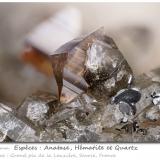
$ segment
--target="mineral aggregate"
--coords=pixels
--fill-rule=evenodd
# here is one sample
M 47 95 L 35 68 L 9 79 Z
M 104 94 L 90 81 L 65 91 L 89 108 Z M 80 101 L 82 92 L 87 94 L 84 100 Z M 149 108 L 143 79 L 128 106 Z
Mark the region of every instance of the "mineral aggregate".
M 77 94 L 81 86 L 76 77 L 71 73 L 72 77 L 68 77 L 71 84 L 74 77 L 77 81 L 73 83 L 74 87 L 70 85 L 63 86 L 68 88 L 65 93 L 68 94 L 68 91 L 72 90 L 77 91 L 72 97 L 72 92 L 70 92 L 72 98 L 63 103 L 51 93 L 42 92 L 36 93 L 26 98 L 16 110 L 11 109 L 6 105 L 0 103 L 0 140 L 4 142 L 7 137 L 9 137 L 11 141 L 22 142 L 160 142 L 160 69 L 157 69 L 137 77 L 133 75 L 133 73 L 129 65 L 112 39 L 99 30 L 98 31 L 88 35 L 87 37 L 80 39 L 73 44 L 73 41 L 65 45 L 57 51 L 60 55 L 60 52 L 70 50 L 73 56 L 75 51 L 77 55 L 83 55 L 83 66 L 81 63 L 81 68 L 83 72 L 78 72 L 84 85 L 84 80 L 89 85 L 87 90 L 83 90 Z M 76 65 L 74 62 L 73 68 L 68 58 L 67 60 L 67 69 L 73 69 L 77 75 Z M 128 148 L 124 148 L 118 145 L 115 149 L 120 150 L 137 150 L 134 146 Z M 85 146 L 77 145 L 77 149 L 85 149 Z M 90 150 L 102 149 L 98 145 Z
M 39 119 L 38 118 L 37 122 L 42 129 L 38 131 L 38 141 L 41 142 L 159 142 L 159 127 L 160 125 L 158 108 L 159 110 L 159 103 L 155 103 L 154 98 L 158 98 L 160 87 L 159 82 L 152 81 L 150 78 L 146 81 L 142 82 L 143 76 L 141 76 L 136 78 L 135 84 L 128 88 L 123 88 L 117 92 L 114 96 L 110 97 L 104 97 L 100 101 L 93 95 L 90 92 L 81 94 L 79 95 L 70 102 L 66 104 L 58 104 L 57 103 L 58 107 L 55 106 L 55 103 L 51 103 L 50 107 L 56 108 L 56 111 L 50 110 L 49 116 L 43 121 L 45 123 L 38 123 Z M 128 93 L 128 90 L 134 90 L 137 95 L 134 97 L 135 94 L 131 95 L 131 99 L 127 97 L 127 101 L 123 96 L 120 96 L 122 99 L 115 102 L 113 100 L 118 96 L 122 94 L 123 95 L 124 91 Z M 28 104 L 32 102 L 36 103 L 37 101 L 37 106 L 44 104 L 44 100 L 42 104 L 41 104 L 38 97 L 44 97 L 40 94 L 31 96 Z M 126 110 L 128 111 L 130 106 L 128 100 L 131 100 L 131 104 L 135 103 L 136 107 L 136 114 L 125 114 Z M 119 102 L 125 102 L 128 106 L 122 105 L 121 107 Z M 46 102 L 50 100 L 50 96 L 46 96 Z M 24 116 L 28 119 L 32 117 L 27 117 L 27 111 Z M 37 126 L 36 123 L 30 123 L 33 125 Z M 40 114 L 43 115 L 44 111 Z M 136 90 L 133 88 L 138 88 Z M 24 100 L 27 101 L 28 99 Z
M 10 107 L 3 104 L 0 104 L 0 130 L 3 136 L 2 141 L 5 141 L 7 137 L 12 141 L 19 142 L 35 142 L 40 141 L 37 139 L 39 139 L 36 135 L 36 131 L 30 126 L 14 115 L 14 113 L 10 112 L 10 110 L 5 109 Z

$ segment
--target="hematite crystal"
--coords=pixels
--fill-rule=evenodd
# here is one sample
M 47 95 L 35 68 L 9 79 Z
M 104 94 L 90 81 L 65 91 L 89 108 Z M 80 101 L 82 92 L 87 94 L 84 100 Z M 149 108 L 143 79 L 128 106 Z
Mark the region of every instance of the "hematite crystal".
M 113 99 L 113 102 L 117 104 L 122 101 L 126 102 L 127 103 L 131 103 L 129 104 L 133 103 L 136 103 L 140 100 L 141 96 L 140 90 L 139 92 L 138 90 L 133 88 L 134 89 L 126 89 L 122 90 L 119 92 L 117 94 Z
M 112 99 L 112 103 L 118 104 L 119 106 L 120 111 L 124 114 L 131 115 L 135 115 L 136 113 L 136 108 L 135 104 L 140 100 L 141 96 L 140 90 L 139 92 L 138 90 L 133 88 L 133 89 L 131 88 L 129 89 L 123 89 L 118 92 Z
M 27 98 L 15 112 L 15 114 L 9 112 L 4 109 L 4 107 L 0 108 L 0 131 L 3 133 L 0 139 L 4 140 L 6 135 L 15 141 L 20 141 L 27 142 L 31 141 L 50 142 L 129 142 L 160 142 L 160 135 L 159 137 L 160 128 L 160 74 L 155 71 L 136 77 L 134 83 L 132 83 L 133 77 L 131 69 L 126 61 L 111 38 L 107 37 L 101 29 L 85 37 L 70 42 L 59 48 L 56 52 L 59 56 L 58 57 L 52 56 L 52 64 L 58 66 L 57 62 L 55 62 L 56 58 L 61 61 L 60 68 L 55 69 L 56 75 L 59 83 L 64 85 L 65 92 L 62 91 L 61 99 L 63 97 L 69 100 L 64 103 L 60 103 L 56 97 L 51 94 L 45 93 L 35 94 Z M 80 65 L 75 63 L 80 61 Z M 71 93 L 71 98 L 68 97 Z M 74 92 L 76 96 L 72 95 Z

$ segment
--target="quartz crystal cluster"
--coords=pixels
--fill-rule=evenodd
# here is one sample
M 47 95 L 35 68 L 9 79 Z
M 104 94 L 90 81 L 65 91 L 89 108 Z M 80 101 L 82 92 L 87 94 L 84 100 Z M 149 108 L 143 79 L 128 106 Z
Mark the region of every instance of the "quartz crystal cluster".
M 3 104 L 0 104 L 0 140 L 3 142 L 7 141 L 28 142 L 112 142 L 160 142 L 160 69 L 157 69 L 148 73 L 135 77 L 129 65 L 112 39 L 104 34 L 101 29 L 83 37 L 78 40 L 69 42 L 61 48 L 57 50 L 56 58 L 61 62 L 61 69 L 55 69 L 53 73 L 57 72 L 57 82 L 64 82 L 60 84 L 62 88 L 61 98 L 64 96 L 63 87 L 67 88 L 65 94 L 74 94 L 74 96 L 67 101 L 59 101 L 60 99 L 51 93 L 41 92 L 36 93 L 27 98 L 15 109 L 11 109 L 7 106 Z M 56 68 L 55 54 L 51 58 L 51 62 Z M 61 53 L 66 55 L 65 57 L 61 56 Z M 79 63 L 74 62 L 79 59 Z

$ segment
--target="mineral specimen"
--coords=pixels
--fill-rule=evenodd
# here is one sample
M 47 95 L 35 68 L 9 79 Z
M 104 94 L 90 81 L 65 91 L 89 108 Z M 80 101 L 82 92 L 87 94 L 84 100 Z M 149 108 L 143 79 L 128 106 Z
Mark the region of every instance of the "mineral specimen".
M 52 66 L 49 60 L 49 55 L 53 54 L 53 51 L 61 45 L 67 42 L 76 37 L 80 34 L 81 26 L 81 15 L 78 9 L 77 9 L 73 7 L 68 7 L 66 8 L 61 10 L 55 14 L 45 21 L 40 24 L 36 27 L 26 36 L 25 41 L 25 46 L 22 55 L 22 59 L 24 62 L 32 65 L 37 69 L 43 73 L 48 76 L 53 76 Z M 64 25 L 64 22 L 68 24 L 69 25 Z M 57 37 L 55 38 L 50 38 L 52 37 Z
M 114 98 L 113 96 L 113 102 L 117 104 L 122 101 L 130 104 L 136 103 L 140 100 L 141 96 L 141 94 L 137 89 L 133 88 L 134 89 L 126 89 L 122 90 L 119 92 L 117 94 Z
M 86 54 L 88 47 L 89 49 L 90 44 L 92 44 L 95 39 L 97 39 L 102 36 L 103 28 L 101 28 L 86 36 L 75 39 L 65 44 L 56 50 L 53 55 L 50 56 L 53 69 L 53 72 L 55 76 L 55 78 L 57 82 L 59 92 L 59 96 L 61 95 L 61 91 L 63 86 L 63 78 L 70 84 L 71 84 L 79 88 L 80 89 L 85 90 L 88 88 L 88 84 L 86 82 L 83 78 L 85 68 L 84 64 L 86 59 Z M 66 86 L 67 88 L 69 87 L 67 86 Z
M 110 96 L 114 95 L 118 91 L 123 88 L 127 88 L 132 82 L 133 76 L 131 69 L 121 53 L 112 39 L 104 34 L 100 36 L 102 37 L 101 38 L 97 38 L 88 49 L 87 52 L 87 56 L 85 64 L 86 70 L 84 74 L 84 77 L 90 86 L 91 91 L 97 98 L 99 97 L 103 97 L 105 92 L 105 95 Z
M 116 96 L 113 97 L 112 100 L 113 103 L 119 104 L 119 108 L 122 113 L 129 115 L 135 115 L 136 113 L 136 108 L 135 104 L 140 100 L 141 96 L 141 94 L 137 89 L 133 88 L 134 89 L 124 89 L 119 91 L 116 95 Z
M 25 123 L 20 119 L 15 116 L 10 110 L 11 109 L 7 110 L 8 106 L 4 105 L 5 104 L 0 104 L 0 130 L 3 135 L 2 140 L 4 141 L 8 136 L 11 141 L 20 142 L 35 142 L 39 141 L 37 136 L 36 135 L 36 131 L 30 126 Z
M 78 95 L 82 93 L 88 89 L 88 86 L 91 90 L 93 95 L 95 92 L 95 97 L 99 98 L 105 95 L 113 95 L 122 88 L 127 88 L 131 84 L 133 79 L 133 75 L 131 69 L 116 45 L 110 37 L 106 36 L 104 32 L 104 28 L 100 28 L 88 35 L 77 38 L 63 45 L 59 48 L 52 53 L 54 54 L 44 53 L 46 54 L 41 53 L 41 47 L 37 48 L 36 54 L 31 52 L 30 51 L 24 59 L 32 62 L 33 60 L 35 65 L 41 66 L 40 69 L 41 71 L 47 73 L 47 75 L 51 75 L 51 64 L 52 68 L 57 84 L 58 88 L 58 94 L 59 100 L 61 97 L 61 102 L 65 103 L 69 102 Z M 46 72 L 46 68 L 49 70 Z M 43 65 L 39 65 L 42 63 Z M 39 62 L 36 61 L 39 60 Z
M 53 55 L 51 61 L 54 69 L 54 74 L 60 73 L 61 75 L 57 75 L 58 80 L 56 81 L 60 80 L 59 84 L 62 85 L 62 79 L 63 77 L 76 86 L 82 89 L 87 89 L 88 87 L 91 89 L 90 92 L 95 93 L 96 97 L 103 97 L 105 91 L 105 95 L 112 95 L 116 93 L 119 89 L 128 87 L 132 83 L 133 75 L 131 69 L 121 53 L 114 42 L 111 38 L 105 35 L 103 28 L 100 28 L 94 32 L 82 38 L 76 39 L 66 44 L 54 52 L 57 53 Z M 70 76 L 66 75 L 67 71 L 73 73 Z M 59 66 L 62 64 L 60 63 L 66 64 L 63 66 Z M 76 75 L 79 75 L 79 81 Z M 64 73 L 62 71 L 65 66 Z M 61 68 L 61 72 L 57 70 Z M 74 72 L 75 76 L 71 76 Z M 62 78 L 62 73 L 64 74 Z
M 3 132 L 3 136 L 6 135 L 13 141 L 26 142 L 34 141 L 39 142 L 159 142 L 159 128 L 160 122 L 158 118 L 150 119 L 154 116 L 147 116 L 149 111 L 150 113 L 152 109 L 159 107 L 153 103 L 153 99 L 158 96 L 155 96 L 154 92 L 159 93 L 158 90 L 160 89 L 159 84 L 155 83 L 156 82 L 149 83 L 150 85 L 143 87 L 136 81 L 136 86 L 141 89 L 137 90 L 133 88 L 120 90 L 115 96 L 110 98 L 106 101 L 97 101 L 94 97 L 87 93 L 80 94 L 70 102 L 66 104 L 57 104 L 57 100 L 52 94 L 46 93 L 40 92 L 42 93 L 35 94 L 26 99 L 18 109 L 19 121 L 11 116 L 6 122 L 6 118 L 2 118 L 7 115 L 3 112 L 1 118 L 1 127 L 0 131 Z M 135 115 L 130 115 L 130 103 L 136 103 L 137 111 Z M 11 131 L 9 132 L 4 132 L 4 124 L 12 124 L 13 125 L 7 125 Z M 31 116 L 28 116 L 27 111 L 28 106 L 31 110 L 33 109 Z M 15 128 L 13 124 L 16 124 L 21 128 L 25 127 L 21 132 L 19 128 Z M 46 110 L 51 107 L 55 108 L 47 114 Z M 13 133 L 17 134 L 16 130 L 20 135 L 24 135 L 16 138 Z M 23 118 L 23 124 L 21 121 Z M 23 109 L 26 108 L 26 111 Z M 124 119 L 128 119 L 125 121 Z
M 25 99 L 23 103 L 15 110 L 11 110 L 6 106 L 0 103 L 0 137 L 3 142 L 8 136 L 12 141 L 25 142 L 35 141 L 38 142 L 160 142 L 160 78 L 160 74 L 156 71 L 155 71 L 135 77 L 132 72 L 127 62 L 124 58 L 111 38 L 107 37 L 103 32 L 103 28 L 96 31 L 86 36 L 67 43 L 55 51 L 56 54 L 52 55 L 50 58 L 53 68 L 53 72 L 56 77 L 57 82 L 59 86 L 59 94 L 61 94 L 61 103 L 52 93 L 38 92 Z
M 40 125 L 42 127 L 44 123 L 44 121 L 48 119 L 53 113 L 57 112 L 58 108 L 58 102 L 57 98 L 53 95 L 49 93 L 45 92 L 37 92 L 31 96 L 26 98 L 19 108 L 17 110 L 19 116 L 23 118 L 25 117 L 25 119 L 31 122 L 35 125 L 38 126 Z

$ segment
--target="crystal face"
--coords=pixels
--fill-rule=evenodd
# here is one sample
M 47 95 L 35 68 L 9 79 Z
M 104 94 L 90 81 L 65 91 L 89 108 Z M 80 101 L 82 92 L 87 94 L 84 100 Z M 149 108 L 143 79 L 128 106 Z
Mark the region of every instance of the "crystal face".
M 51 93 L 42 91 L 25 98 L 19 107 L 14 107 L 17 109 L 11 109 L 10 107 L 0 103 L 0 141 L 33 142 L 160 142 L 160 135 L 159 137 L 160 128 L 160 69 L 135 77 L 129 65 L 112 39 L 104 34 L 101 29 L 100 29 L 88 35 L 69 42 L 61 47 L 56 51 L 59 56 L 57 56 L 58 61 L 52 56 L 54 65 L 57 67 L 55 71 L 59 82 L 62 88 L 62 92 L 60 102 L 58 98 Z M 58 68 L 57 62 L 61 61 L 60 68 Z M 63 57 L 62 53 L 68 56 Z
M 132 83 L 133 79 L 133 74 L 131 69 L 127 62 L 119 50 L 115 45 L 114 41 L 110 38 L 104 35 L 103 39 L 97 40 L 94 41 L 87 51 L 87 55 L 85 64 L 86 70 L 84 74 L 84 78 L 90 86 L 90 90 L 94 92 L 96 97 L 102 97 L 104 92 L 107 95 L 113 95 L 122 88 L 126 88 Z
M 130 103 L 136 103 L 140 100 L 141 96 L 141 94 L 139 90 L 132 88 L 134 89 L 126 89 L 119 91 L 115 97 L 113 98 L 113 102 L 117 104 L 118 103 L 122 101 L 132 104 Z
M 50 60 L 51 64 L 52 62 L 53 72 L 57 83 L 59 96 L 60 99 L 62 89 L 64 85 L 64 87 L 68 87 L 63 82 L 66 81 L 71 84 L 75 86 L 75 87 L 71 88 L 73 92 L 75 90 L 72 88 L 78 87 L 78 89 L 81 89 L 82 91 L 86 91 L 88 87 L 88 85 L 84 79 L 83 80 L 83 75 L 85 68 L 84 64 L 86 59 L 86 54 L 87 50 L 92 43 L 93 43 L 95 39 L 99 39 L 99 38 L 103 37 L 102 34 L 104 32 L 103 28 L 100 28 L 88 35 L 83 36 L 72 40 L 67 43 L 66 43 L 56 50 L 55 50 L 54 54 L 49 56 Z
M 104 64 L 105 66 L 105 61 L 104 61 L 106 57 L 105 56 L 105 52 L 103 50 L 102 46 L 98 44 L 97 44 L 94 42 L 90 48 L 91 49 L 87 50 L 87 59 L 88 57 L 86 64 L 85 63 L 87 69 L 88 68 L 92 73 L 96 72 L 97 74 L 99 69 L 100 70 L 103 66 Z
M 96 93 L 94 89 L 95 87 L 99 88 L 99 92 L 107 92 L 108 95 L 112 95 L 116 93 L 121 87 L 125 88 L 132 83 L 133 78 L 133 74 L 131 69 L 127 62 L 117 47 L 113 39 L 105 35 L 103 27 L 98 29 L 90 34 L 73 40 L 63 45 L 55 51 L 54 55 L 49 56 L 53 67 L 53 71 L 58 87 L 59 93 L 59 97 L 61 96 L 61 92 L 63 88 L 67 87 L 66 84 L 71 84 L 73 85 L 72 90 L 73 92 L 75 87 L 84 91 L 85 91 L 89 88 Z M 67 82 L 65 85 L 63 79 Z M 64 94 L 67 96 L 66 91 Z M 112 85 L 109 84 L 112 83 Z
M 6 105 L 0 104 L 0 130 L 3 134 L 3 135 L 8 137 L 12 140 L 10 141 L 21 142 L 35 142 L 39 141 L 37 136 L 36 135 L 36 131 L 30 126 L 26 123 L 25 123 L 20 119 L 15 116 L 12 112 L 8 111 L 3 107 Z
M 40 102 L 42 103 L 33 102 L 32 104 L 28 104 L 27 113 L 26 117 L 27 116 L 30 120 L 36 121 L 40 121 L 38 120 L 45 118 L 45 114 L 48 112 L 49 108 L 49 106 L 46 106 L 44 103 Z
M 86 64 L 86 67 L 90 72 L 100 74 L 103 70 L 107 70 L 106 71 L 110 69 L 113 70 L 113 68 L 116 68 L 117 66 L 118 57 L 115 57 L 115 55 L 109 53 L 112 52 L 111 48 L 112 47 L 103 42 L 99 41 L 95 41 L 87 51 L 87 60 L 85 66 Z M 110 68 L 106 67 L 108 66 L 112 67 Z

